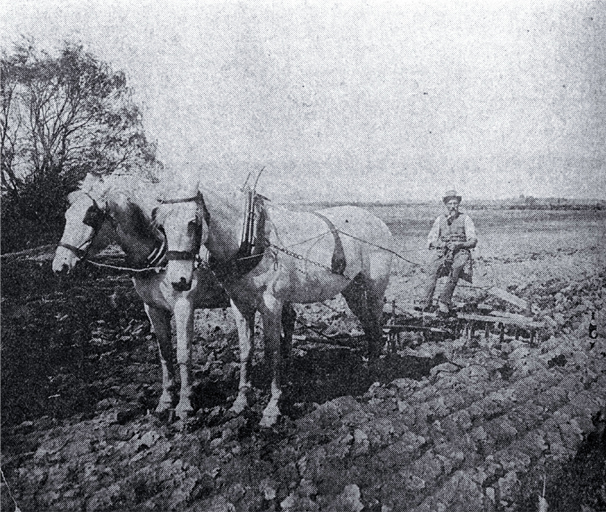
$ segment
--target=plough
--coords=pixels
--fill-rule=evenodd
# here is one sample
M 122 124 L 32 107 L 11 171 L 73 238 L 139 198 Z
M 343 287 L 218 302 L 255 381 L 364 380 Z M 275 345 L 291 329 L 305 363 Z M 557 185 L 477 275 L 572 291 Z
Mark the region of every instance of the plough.
M 435 313 L 398 306 L 395 300 L 385 304 L 384 311 L 385 320 L 383 331 L 387 338 L 387 346 L 393 351 L 402 344 L 401 334 L 405 332 L 416 332 L 421 334 L 424 340 L 454 338 L 464 336 L 471 340 L 478 331 L 483 331 L 486 339 L 496 330 L 499 336 L 499 342 L 503 343 L 506 336 L 521 337 L 528 338 L 531 344 L 535 343 L 538 333 L 547 326 L 542 319 L 535 318 L 540 313 L 540 309 L 530 303 L 499 288 L 490 288 L 488 293 L 521 309 L 525 310 L 526 314 L 513 313 L 496 309 L 486 303 L 468 304 L 459 304 L 450 316 L 442 317 Z
M 486 339 L 492 334 L 499 336 L 499 343 L 503 343 L 507 337 L 528 339 L 530 345 L 538 342 L 539 335 L 546 328 L 553 327 L 548 316 L 543 316 L 540 308 L 528 301 L 499 288 L 494 287 L 484 291 L 500 301 L 504 301 L 524 311 L 525 314 L 514 313 L 496 308 L 485 302 L 470 302 L 456 304 L 452 315 L 444 317 L 434 312 L 418 311 L 412 308 L 397 304 L 395 300 L 384 303 L 383 314 L 383 333 L 386 341 L 385 349 L 394 352 L 412 340 L 403 333 L 416 333 L 425 341 L 438 341 L 448 339 L 456 339 L 463 336 L 471 341 L 477 333 L 483 333 Z M 314 326 L 300 319 L 296 319 L 301 329 L 313 332 L 317 336 L 311 337 L 301 333 L 294 334 L 293 338 L 301 342 L 311 341 L 349 349 L 353 348 L 351 342 L 345 344 L 344 339 L 351 338 L 346 335 L 326 335 L 321 328 Z

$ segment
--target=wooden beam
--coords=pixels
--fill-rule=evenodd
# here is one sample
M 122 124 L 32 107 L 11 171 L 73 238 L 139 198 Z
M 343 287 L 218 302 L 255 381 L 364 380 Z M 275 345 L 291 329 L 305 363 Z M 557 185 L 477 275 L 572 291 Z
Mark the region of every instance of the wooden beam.
M 472 314 L 460 313 L 456 317 L 471 321 L 477 321 L 495 323 L 500 323 L 510 325 L 514 325 L 526 328 L 544 328 L 546 324 L 525 318 L 511 317 L 506 317 L 478 315 Z
M 521 315 L 503 316 L 497 316 L 496 312 L 494 312 L 490 315 L 482 315 L 466 313 L 458 313 L 455 317 L 444 319 L 446 321 L 454 319 L 458 319 L 470 321 L 475 321 L 495 323 L 501 323 L 509 325 L 515 325 L 527 328 L 544 328 L 545 324 L 542 322 L 537 322 Z M 414 310 L 404 309 L 400 309 L 410 315 L 417 318 L 423 317 L 428 318 L 441 319 L 436 313 L 424 312 L 419 312 Z
M 391 325 L 387 325 L 383 327 L 383 332 L 389 333 L 394 331 L 398 332 L 403 330 L 422 331 L 439 333 L 450 334 L 449 330 L 442 329 L 434 327 L 414 325 L 400 324 L 395 324 Z
M 512 304 L 525 311 L 532 311 L 532 313 L 541 313 L 540 309 L 536 306 L 531 304 L 527 301 L 500 288 L 496 287 L 491 287 L 486 291 L 490 294 L 496 297 Z
M 515 313 L 513 313 L 502 311 L 493 311 L 489 313 L 489 315 L 494 316 L 512 318 L 518 319 L 524 321 L 531 321 L 532 319 L 527 316 Z
M 496 287 L 491 287 L 486 291 L 490 294 L 494 296 L 510 303 L 520 308 L 525 310 L 528 308 L 528 304 L 525 300 L 518 297 L 500 288 Z

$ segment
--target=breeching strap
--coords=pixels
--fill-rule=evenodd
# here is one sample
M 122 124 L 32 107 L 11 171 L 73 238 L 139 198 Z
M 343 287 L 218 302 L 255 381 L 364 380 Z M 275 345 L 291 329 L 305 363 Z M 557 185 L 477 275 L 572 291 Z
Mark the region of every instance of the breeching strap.
M 339 232 L 331 221 L 323 215 L 317 212 L 311 212 L 324 221 L 328 226 L 334 238 L 335 246 L 331 262 L 331 271 L 336 274 L 343 275 L 346 267 L 346 261 L 343 246 L 339 236 Z

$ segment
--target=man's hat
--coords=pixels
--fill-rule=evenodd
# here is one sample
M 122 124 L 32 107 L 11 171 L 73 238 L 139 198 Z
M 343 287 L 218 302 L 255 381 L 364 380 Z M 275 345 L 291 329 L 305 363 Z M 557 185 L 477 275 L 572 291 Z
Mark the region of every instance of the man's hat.
M 455 199 L 460 203 L 462 199 L 462 198 L 459 194 L 458 196 L 456 190 L 452 189 L 454 190 L 449 190 L 444 194 L 443 201 L 445 203 L 454 198 Z

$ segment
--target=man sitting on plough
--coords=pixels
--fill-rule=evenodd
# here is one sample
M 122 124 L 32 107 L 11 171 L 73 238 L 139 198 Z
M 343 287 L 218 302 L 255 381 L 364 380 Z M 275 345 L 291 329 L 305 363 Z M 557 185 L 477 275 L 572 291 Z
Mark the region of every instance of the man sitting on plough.
M 438 315 L 443 316 L 449 316 L 452 297 L 459 278 L 464 279 L 471 283 L 472 267 L 471 250 L 476 246 L 477 242 L 475 227 L 469 215 L 458 212 L 462 197 L 454 190 L 450 190 L 445 193 L 443 199 L 447 212 L 436 219 L 428 236 L 428 246 L 431 251 L 430 259 L 425 270 L 427 274 L 422 297 L 417 309 L 426 310 L 431 306 L 438 277 L 448 276 L 448 279 L 438 301 Z

